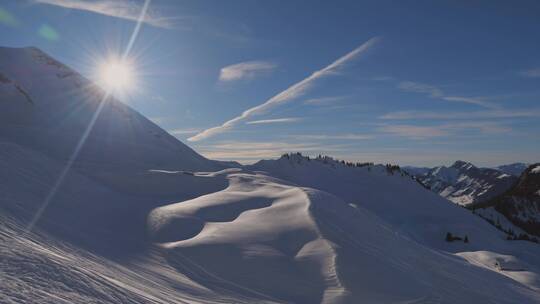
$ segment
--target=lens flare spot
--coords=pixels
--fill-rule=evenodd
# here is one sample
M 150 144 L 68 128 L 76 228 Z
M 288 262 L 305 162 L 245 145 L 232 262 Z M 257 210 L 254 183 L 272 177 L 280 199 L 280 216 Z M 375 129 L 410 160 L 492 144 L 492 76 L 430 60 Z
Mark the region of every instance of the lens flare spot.
M 101 64 L 98 77 L 100 83 L 104 88 L 112 93 L 117 93 L 124 94 L 133 88 L 134 82 L 134 70 L 132 65 L 128 62 L 124 60 L 110 60 Z
M 60 38 L 60 36 L 56 30 L 50 26 L 46 24 L 44 24 L 39 28 L 38 33 L 41 37 L 50 41 L 58 41 Z

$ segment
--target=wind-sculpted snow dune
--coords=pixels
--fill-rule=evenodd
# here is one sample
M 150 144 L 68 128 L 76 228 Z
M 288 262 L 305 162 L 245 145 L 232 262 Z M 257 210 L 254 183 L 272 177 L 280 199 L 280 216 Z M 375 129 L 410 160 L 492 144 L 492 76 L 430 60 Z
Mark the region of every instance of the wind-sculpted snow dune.
M 156 241 L 160 242 L 170 264 L 196 282 L 213 290 L 221 289 L 265 300 L 287 303 L 475 303 L 493 300 L 503 303 L 528 302 L 533 303 L 538 300 L 536 293 L 528 288 L 494 272 L 478 267 L 472 267 L 464 260 L 448 253 L 431 249 L 393 231 L 392 227 L 366 210 L 346 203 L 333 195 L 310 188 L 301 188 L 261 174 L 245 173 L 229 174 L 230 185 L 227 189 L 191 200 L 157 208 L 149 215 L 149 228 Z
M 220 288 L 224 285 L 238 292 L 258 295 L 263 299 L 277 300 L 300 303 L 318 303 L 324 298 L 338 298 L 344 291 L 334 269 L 335 252 L 330 242 L 323 238 L 310 214 L 311 202 L 309 195 L 302 189 L 278 183 L 266 177 L 243 174 L 232 174 L 230 187 L 223 191 L 207 195 L 188 201 L 155 209 L 149 216 L 149 227 L 158 240 L 167 242 L 162 245 L 169 250 L 169 261 L 182 272 L 195 267 L 195 272 L 190 275 L 195 280 L 204 279 L 201 283 Z
M 111 190 L 74 172 L 30 233 L 25 232 L 29 220 L 25 213 L 34 214 L 60 168 L 60 164 L 38 153 L 5 143 L 0 154 L 2 192 L 10 195 L 1 197 L 0 260 L 0 303 L 364 303 L 539 303 L 537 266 L 538 249 L 521 243 L 488 245 L 498 238 L 497 232 L 468 213 L 459 217 L 445 209 L 447 205 L 435 205 L 429 208 L 414 200 L 419 195 L 437 196 L 400 176 L 390 176 L 373 168 L 371 172 L 357 173 L 355 187 L 367 193 L 352 204 L 334 195 L 262 174 L 240 169 L 206 172 L 152 170 L 146 173 L 156 180 L 176 179 L 180 188 L 187 179 L 198 180 L 213 186 L 195 190 L 192 196 L 180 196 L 177 203 L 168 203 L 160 199 L 138 198 Z M 375 199 L 388 207 L 392 204 L 381 197 L 384 193 L 369 183 L 373 179 L 386 184 L 391 192 L 407 184 L 409 193 L 400 197 L 408 207 L 388 209 L 388 216 L 373 206 Z M 469 250 L 461 245 L 432 241 L 439 229 L 475 228 Z M 518 271 L 494 271 L 493 260 L 500 256 L 508 257 L 524 267 Z M 432 220 L 404 225 L 411 219 L 430 216 L 440 221 L 445 218 L 441 211 L 447 212 L 448 221 L 437 226 Z M 289 169 L 296 174 L 306 168 Z M 365 182 L 373 187 L 364 188 Z

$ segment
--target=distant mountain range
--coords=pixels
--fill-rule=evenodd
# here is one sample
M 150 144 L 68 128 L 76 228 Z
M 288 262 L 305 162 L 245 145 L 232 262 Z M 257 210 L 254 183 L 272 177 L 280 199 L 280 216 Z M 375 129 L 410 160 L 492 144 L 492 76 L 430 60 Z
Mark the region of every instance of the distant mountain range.
M 432 168 L 405 167 L 406 171 L 413 175 L 426 187 L 453 202 L 473 210 L 478 215 L 482 217 L 500 229 L 509 234 L 509 238 L 533 238 L 528 235 L 540 236 L 540 173 L 540 167 L 536 165 L 529 165 L 522 163 L 516 163 L 499 166 L 495 168 L 479 168 L 470 163 L 462 161 L 457 161 L 449 167 L 443 166 Z
M 479 168 L 468 162 L 462 161 L 457 161 L 449 167 L 441 166 L 429 169 L 425 168 L 407 169 L 406 170 L 417 177 L 420 182 L 435 192 L 457 204 L 467 206 L 490 199 L 508 190 L 518 179 L 515 175 L 509 174 L 497 169 L 487 168 Z M 521 166 L 514 165 L 501 166 L 507 168 L 511 171 L 517 172 Z

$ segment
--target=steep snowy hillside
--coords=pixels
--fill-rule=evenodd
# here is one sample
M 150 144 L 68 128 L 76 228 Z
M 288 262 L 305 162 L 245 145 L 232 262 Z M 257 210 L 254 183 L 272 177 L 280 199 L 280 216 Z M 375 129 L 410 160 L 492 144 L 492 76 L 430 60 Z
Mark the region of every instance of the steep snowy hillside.
M 53 197 L 49 195 L 103 96 L 103 92 L 73 71 L 36 49 L 0 49 L 0 237 L 0 303 L 368 303 L 540 303 L 540 246 L 529 242 L 506 240 L 506 235 L 470 212 L 427 190 L 397 167 L 367 164 L 352 165 L 324 158 L 314 160 L 295 154 L 245 167 L 224 168 L 237 165 L 207 160 L 119 101 L 108 99 L 78 158 Z
M 0 234 L 1 274 L 0 299 L 2 303 L 246 303 L 396 303 L 406 302 L 429 303 L 477 303 L 482 302 L 515 303 L 538 303 L 540 299 L 539 263 L 540 251 L 530 242 L 505 242 L 500 233 L 484 222 L 424 189 L 405 176 L 388 174 L 384 166 L 360 169 L 355 178 L 361 189 L 372 188 L 351 204 L 336 196 L 310 188 L 305 188 L 259 173 L 236 170 L 193 174 L 211 181 L 227 178 L 230 187 L 190 200 L 161 205 L 148 213 L 148 227 L 127 219 L 138 215 L 127 204 L 147 205 L 151 202 L 108 191 L 75 173 L 57 203 L 60 208 L 43 220 L 54 219 L 54 223 L 46 223 L 30 233 L 24 233 L 24 220 L 18 212 L 39 202 L 39 193 L 49 185 L 47 177 L 55 172 L 55 161 L 14 148 L 8 161 L 2 163 L 1 173 L 13 177 L 2 190 L 13 194 L 2 200 Z M 109 221 L 86 214 L 89 210 L 108 208 L 91 205 L 99 199 L 122 204 L 116 214 L 108 214 L 121 223 L 99 227 Z M 387 183 L 391 191 L 409 189 L 400 204 L 392 204 L 392 195 L 383 200 L 384 192 L 372 185 L 371 178 Z M 523 271 L 498 271 L 495 267 L 496 260 L 513 260 Z M 469 236 L 470 243 L 443 241 L 446 231 Z M 375 205 L 397 208 L 391 217 L 372 212 Z M 60 211 L 74 202 L 91 206 L 82 214 L 76 208 Z M 421 219 L 435 216 L 437 212 L 450 212 L 449 220 L 445 222 L 442 216 L 431 221 Z M 275 166 L 282 171 L 296 172 L 304 170 L 302 166 Z M 154 172 L 165 179 L 184 172 Z M 341 173 L 327 187 L 343 182 L 342 177 L 354 175 Z M 416 199 L 429 199 L 430 208 L 423 210 L 424 204 L 416 205 Z M 327 173 L 324 166 L 316 166 L 307 173 Z M 73 191 L 87 191 L 79 199 Z M 356 189 L 339 188 L 353 195 Z M 381 199 L 375 204 L 369 198 Z
M 75 167 L 80 170 L 115 187 L 137 191 L 141 190 L 141 185 L 145 183 L 143 177 L 138 180 L 132 177 L 150 169 L 201 170 L 218 170 L 220 165 L 204 158 L 138 113 L 111 97 L 105 99 L 105 92 L 71 69 L 35 48 L 0 48 L 0 93 L 2 97 L 0 104 L 0 138 L 40 152 L 60 161 L 69 159 L 85 132 L 101 102 L 105 101 L 103 107 L 85 143 L 80 151 Z
M 506 191 L 517 181 L 517 177 L 494 169 L 476 167 L 470 163 L 460 161 L 456 161 L 452 166 L 448 167 L 442 166 L 433 168 L 425 174 L 421 175 L 417 175 L 418 180 L 435 192 L 457 204 L 465 206 L 472 205 L 492 198 Z
M 508 220 L 528 233 L 536 236 L 540 236 L 540 164 L 534 164 L 527 168 L 520 177 L 518 183 L 502 195 L 499 196 L 482 204 L 476 211 L 480 211 L 486 209 L 493 209 L 505 216 Z M 520 233 L 512 231 L 517 238 Z
M 363 208 L 384 221 L 396 233 L 424 246 L 444 252 L 451 252 L 463 257 L 475 265 L 480 258 L 482 266 L 493 270 L 496 260 L 503 256 L 516 257 L 522 263 L 527 264 L 528 273 L 505 273 L 520 282 L 534 285 L 540 283 L 537 268 L 539 248 L 534 244 L 526 244 L 506 241 L 506 235 L 469 211 L 452 204 L 438 195 L 421 187 L 418 183 L 405 174 L 401 174 L 399 170 L 388 170 L 387 166 L 380 165 L 359 167 L 351 166 L 335 161 L 330 158 L 312 159 L 295 154 L 275 160 L 264 160 L 249 167 L 253 170 L 259 170 L 267 174 L 291 181 L 299 185 L 316 188 L 332 193 L 350 204 Z M 461 238 L 468 237 L 469 243 L 464 243 L 460 241 L 446 242 L 443 236 L 448 232 Z

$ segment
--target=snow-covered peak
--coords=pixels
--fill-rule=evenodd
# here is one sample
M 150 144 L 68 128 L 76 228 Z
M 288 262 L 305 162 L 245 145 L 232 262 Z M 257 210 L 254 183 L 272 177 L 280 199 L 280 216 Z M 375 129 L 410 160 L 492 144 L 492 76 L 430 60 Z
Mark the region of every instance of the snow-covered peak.
M 470 170 L 468 169 L 476 168 L 472 163 L 464 161 L 458 160 L 454 162 L 454 163 L 451 167 L 462 170 Z
M 427 174 L 433 176 L 434 176 L 439 180 L 444 181 L 450 183 L 452 183 L 456 181 L 459 175 L 459 170 L 456 168 L 452 166 L 452 167 L 441 166 L 439 167 L 435 167 L 432 171 Z
M 434 168 L 424 175 L 417 176 L 419 180 L 433 191 L 442 195 L 455 203 L 462 205 L 468 205 L 488 200 L 490 198 L 502 193 L 510 188 L 516 181 L 516 177 L 494 169 L 486 168 L 479 168 L 468 162 L 458 160 L 452 166 L 448 167 L 442 166 Z
M 75 88 L 80 89 L 83 85 L 92 86 L 94 90 L 98 89 L 94 85 L 75 71 L 47 54 L 39 49 L 34 47 L 26 47 L 24 48 L 0 48 L 0 73 L 7 77 L 18 84 L 33 95 L 37 96 L 48 93 L 60 93 L 55 91 Z
M 3 80 L 0 84 L 0 93 L 6 102 L 0 103 L 0 138 L 34 150 L 41 151 L 55 159 L 64 161 L 70 158 L 89 125 L 93 122 L 93 126 L 79 153 L 75 167 L 109 183 L 118 184 L 125 180 L 119 175 L 145 172 L 150 169 L 202 171 L 208 171 L 223 168 L 223 164 L 208 160 L 126 105 L 112 97 L 105 98 L 104 92 L 96 85 L 73 70 L 36 48 L 0 48 L 0 74 Z M 104 104 L 97 118 L 94 122 L 93 117 L 100 104 Z M 122 185 L 135 190 L 141 187 Z

